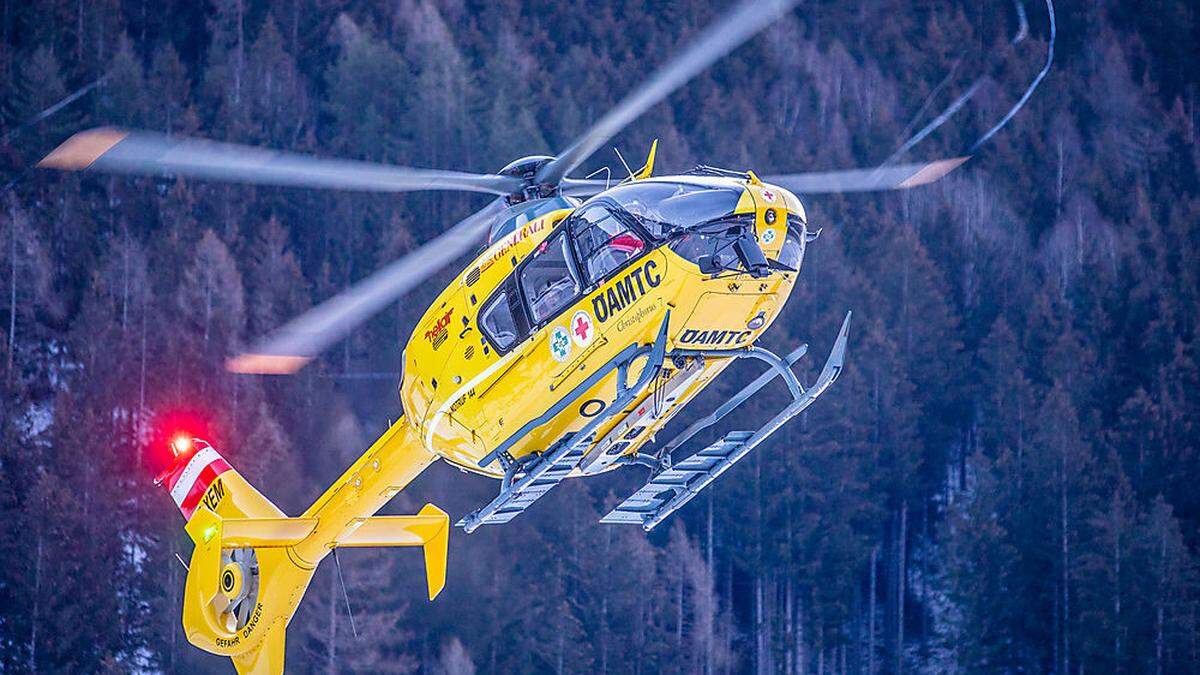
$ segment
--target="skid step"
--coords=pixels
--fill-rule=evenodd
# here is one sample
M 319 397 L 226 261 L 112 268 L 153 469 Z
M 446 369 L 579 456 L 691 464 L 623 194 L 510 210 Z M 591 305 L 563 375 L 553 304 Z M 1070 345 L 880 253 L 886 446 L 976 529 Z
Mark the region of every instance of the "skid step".
M 643 525 L 672 499 L 688 490 L 692 486 L 702 481 L 706 484 L 714 478 L 713 471 L 723 460 L 727 460 L 752 437 L 753 433 L 748 431 L 729 432 L 725 437 L 667 469 L 658 472 L 647 483 L 601 519 L 602 523 L 622 523 Z
M 488 504 L 461 519 L 457 524 L 470 533 L 480 525 L 505 523 L 521 513 L 569 475 L 578 462 L 587 446 L 582 443 L 564 442 L 550 452 L 534 461 L 525 474 L 514 481 L 509 489 L 505 490 Z

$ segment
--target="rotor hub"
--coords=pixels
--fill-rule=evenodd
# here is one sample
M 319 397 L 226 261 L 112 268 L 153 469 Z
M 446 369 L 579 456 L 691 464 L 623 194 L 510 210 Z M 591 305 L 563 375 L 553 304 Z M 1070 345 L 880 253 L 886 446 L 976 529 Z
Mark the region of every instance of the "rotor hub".
M 231 632 L 245 627 L 258 597 L 260 571 L 256 553 L 253 548 L 229 549 L 222 552 L 222 563 L 217 581 L 220 601 L 215 603 L 213 608 L 217 613 L 220 623 Z
M 542 167 L 555 158 L 547 155 L 531 155 L 514 160 L 498 171 L 499 175 L 510 176 L 521 180 L 526 184 L 520 191 L 507 196 L 507 203 L 511 205 L 533 199 L 554 196 L 558 191 L 558 185 L 539 185 L 534 182 L 539 171 Z
M 233 562 L 227 563 L 221 573 L 220 583 L 221 591 L 229 600 L 234 601 L 240 600 L 242 595 L 244 586 L 243 582 L 244 580 L 242 568 L 240 564 Z

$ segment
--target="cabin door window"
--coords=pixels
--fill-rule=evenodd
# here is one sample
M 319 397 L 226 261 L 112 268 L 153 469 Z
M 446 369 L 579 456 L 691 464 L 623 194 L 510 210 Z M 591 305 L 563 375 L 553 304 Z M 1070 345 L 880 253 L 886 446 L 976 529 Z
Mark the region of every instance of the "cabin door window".
M 531 324 L 541 325 L 572 303 L 582 290 L 567 245 L 567 239 L 561 230 L 540 244 L 529 261 L 524 265 L 519 273 L 521 287 L 530 309 Z
M 584 211 L 572 221 L 572 232 L 588 285 L 597 284 L 630 260 L 642 254 L 646 247 L 644 239 L 602 205 L 596 205 Z

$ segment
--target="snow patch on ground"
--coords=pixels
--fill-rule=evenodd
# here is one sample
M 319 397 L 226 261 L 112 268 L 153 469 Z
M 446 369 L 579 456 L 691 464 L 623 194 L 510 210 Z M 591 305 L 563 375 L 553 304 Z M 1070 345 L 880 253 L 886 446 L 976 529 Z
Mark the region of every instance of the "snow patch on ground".
M 54 404 L 52 399 L 41 403 L 34 403 L 29 405 L 19 420 L 19 428 L 22 437 L 27 440 L 34 440 L 49 430 L 53 423 L 54 415 Z

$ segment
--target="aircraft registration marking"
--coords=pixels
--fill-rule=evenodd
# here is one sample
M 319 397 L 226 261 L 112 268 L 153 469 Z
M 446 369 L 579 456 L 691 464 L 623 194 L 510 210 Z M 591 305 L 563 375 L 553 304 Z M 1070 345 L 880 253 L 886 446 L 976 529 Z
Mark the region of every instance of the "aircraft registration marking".
M 173 483 L 169 485 L 170 494 L 186 519 L 190 519 L 210 486 L 220 475 L 231 469 L 230 465 L 211 447 L 205 447 L 196 453 L 187 463 L 177 477 L 172 477 Z

